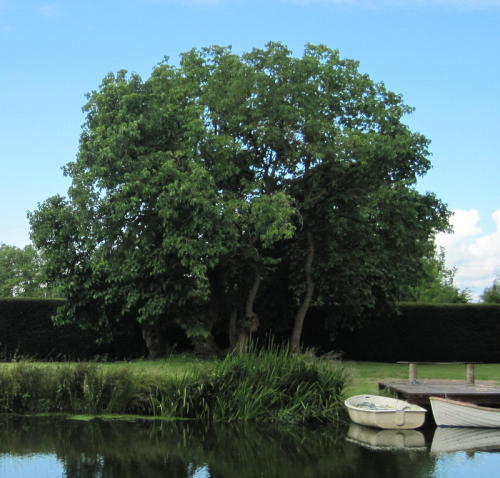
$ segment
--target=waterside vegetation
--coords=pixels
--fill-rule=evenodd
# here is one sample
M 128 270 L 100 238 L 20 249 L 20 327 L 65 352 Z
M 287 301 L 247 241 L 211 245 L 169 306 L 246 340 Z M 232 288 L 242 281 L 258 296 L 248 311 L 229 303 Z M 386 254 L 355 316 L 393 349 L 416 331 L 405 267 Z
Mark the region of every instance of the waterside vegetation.
M 305 355 L 291 354 L 288 348 L 273 347 L 258 352 L 254 347 L 242 355 L 229 355 L 223 360 L 190 360 L 184 363 L 175 359 L 149 362 L 121 363 L 110 364 L 86 362 L 78 363 L 38 363 L 25 360 L 0 365 L 0 413 L 36 413 L 137 414 L 169 419 L 180 418 L 207 421 L 241 421 L 303 423 L 340 423 L 344 418 L 342 399 L 347 377 L 340 362 L 324 361 Z

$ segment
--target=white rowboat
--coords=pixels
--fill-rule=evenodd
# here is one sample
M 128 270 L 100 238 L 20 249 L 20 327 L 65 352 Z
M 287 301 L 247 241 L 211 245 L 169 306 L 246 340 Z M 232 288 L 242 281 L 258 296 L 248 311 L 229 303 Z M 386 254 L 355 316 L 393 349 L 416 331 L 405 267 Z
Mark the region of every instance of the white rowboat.
M 484 428 L 482 427 L 493 428 L 500 428 L 500 409 L 478 406 L 474 404 L 462 402 L 436 397 L 430 397 L 430 401 L 435 421 L 437 426 L 465 427 Z
M 362 425 L 385 429 L 414 429 L 422 426 L 425 420 L 426 409 L 404 401 L 391 398 L 371 395 L 359 395 L 350 398 L 345 401 L 346 406 L 350 417 L 353 422 Z

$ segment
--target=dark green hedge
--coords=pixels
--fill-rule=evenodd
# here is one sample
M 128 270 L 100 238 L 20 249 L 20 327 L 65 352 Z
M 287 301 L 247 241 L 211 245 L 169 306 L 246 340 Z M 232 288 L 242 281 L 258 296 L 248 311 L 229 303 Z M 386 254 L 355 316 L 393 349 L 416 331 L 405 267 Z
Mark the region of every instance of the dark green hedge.
M 76 326 L 68 325 L 57 327 L 53 325 L 51 318 L 63 301 L 51 299 L 44 300 L 34 299 L 0 299 L 0 359 L 7 360 L 11 359 L 15 354 L 43 360 L 68 358 L 81 360 L 91 358 L 107 356 L 114 359 L 135 358 L 147 355 L 144 342 L 138 329 L 128 331 L 109 344 L 96 345 L 96 341 L 99 337 L 96 333 L 88 330 L 83 330 Z
M 338 330 L 332 341 L 332 335 L 325 327 L 329 312 L 314 307 L 309 311 L 304 325 L 303 346 L 319 348 L 323 352 L 335 350 L 344 352 L 344 359 L 387 362 L 408 361 L 475 361 L 489 363 L 500 363 L 500 305 L 468 304 L 440 305 L 400 304 L 400 313 L 374 318 L 363 328 L 352 331 L 346 329 Z M 15 299 L 0 299 L 0 360 L 10 359 L 15 354 L 44 360 L 68 358 L 82 360 L 99 356 L 107 356 L 112 359 L 135 358 L 148 355 L 138 326 L 118 337 L 110 344 L 97 345 L 98 334 L 69 325 L 58 327 L 54 326 L 51 320 L 61 300 Z
M 322 349 L 343 351 L 346 359 L 387 362 L 408 361 L 475 361 L 489 363 L 500 363 L 500 305 L 472 304 L 434 305 L 400 304 L 400 313 L 372 319 L 368 326 L 351 332 L 345 329 L 338 331 L 332 342 L 331 335 L 324 327 L 327 312 L 316 309 L 312 311 L 304 332 L 304 344 L 314 346 L 320 345 Z

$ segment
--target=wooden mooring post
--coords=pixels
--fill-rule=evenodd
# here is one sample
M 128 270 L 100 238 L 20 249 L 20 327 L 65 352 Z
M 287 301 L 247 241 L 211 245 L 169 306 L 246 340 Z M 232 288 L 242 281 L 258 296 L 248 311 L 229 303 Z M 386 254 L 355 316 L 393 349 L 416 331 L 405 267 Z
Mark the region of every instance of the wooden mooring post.
M 467 363 L 466 366 L 466 383 L 469 385 L 474 385 L 475 383 L 475 370 L 474 363 Z
M 409 363 L 409 382 L 412 383 L 416 383 L 418 378 L 417 367 L 417 363 Z
M 475 364 L 479 364 L 482 362 L 408 362 L 397 362 L 403 364 L 409 364 L 409 384 L 418 384 L 418 365 L 442 365 L 465 364 L 466 366 L 466 385 L 475 385 Z

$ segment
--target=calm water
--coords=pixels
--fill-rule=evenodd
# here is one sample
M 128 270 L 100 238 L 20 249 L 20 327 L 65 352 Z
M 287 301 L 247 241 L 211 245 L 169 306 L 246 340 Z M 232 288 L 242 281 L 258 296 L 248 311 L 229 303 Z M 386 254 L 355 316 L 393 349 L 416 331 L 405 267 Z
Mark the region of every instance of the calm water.
M 0 478 L 104 477 L 109 478 L 145 477 L 192 478 L 290 478 L 345 478 L 349 477 L 378 478 L 423 478 L 500 477 L 500 430 L 476 430 L 428 429 L 403 433 L 380 431 L 354 426 L 340 430 L 277 429 L 273 427 L 229 426 L 202 427 L 189 422 L 113 421 L 94 420 L 87 421 L 47 418 L 0 418 Z

